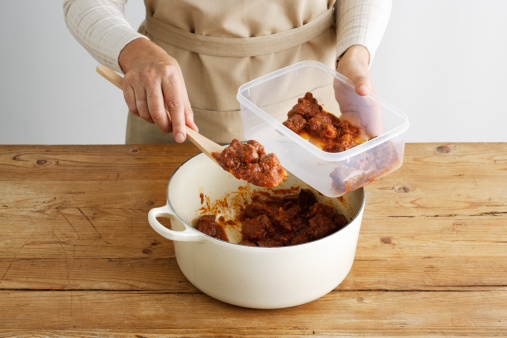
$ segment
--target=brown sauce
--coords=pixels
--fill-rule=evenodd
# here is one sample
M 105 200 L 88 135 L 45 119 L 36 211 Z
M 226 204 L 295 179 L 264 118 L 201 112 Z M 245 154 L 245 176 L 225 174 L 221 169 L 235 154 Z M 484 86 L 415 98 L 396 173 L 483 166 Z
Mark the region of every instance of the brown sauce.
M 229 146 L 224 149 L 221 153 L 212 153 L 212 155 L 224 170 L 233 174 L 236 178 L 241 179 L 258 186 L 265 187 L 274 187 L 278 185 L 287 177 L 288 173 L 281 165 L 275 154 L 266 154 L 262 145 L 254 140 L 249 140 L 246 144 L 234 139 Z

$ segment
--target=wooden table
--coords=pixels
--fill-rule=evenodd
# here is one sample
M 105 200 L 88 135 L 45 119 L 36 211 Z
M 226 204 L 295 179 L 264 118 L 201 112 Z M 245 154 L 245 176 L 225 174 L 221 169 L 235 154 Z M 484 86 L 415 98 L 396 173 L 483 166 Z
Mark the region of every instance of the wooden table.
M 146 220 L 149 209 L 165 204 L 167 183 L 173 171 L 187 159 L 198 152 L 194 145 L 171 146 L 0 146 L 0 337 L 15 335 L 60 336 L 126 336 L 136 337 L 210 335 L 224 336 L 237 335 L 277 336 L 318 335 L 437 336 L 452 335 L 507 336 L 507 144 L 408 144 L 403 168 L 369 185 L 366 190 L 367 202 L 354 265 L 348 277 L 332 292 L 318 300 L 298 307 L 276 310 L 257 310 L 235 307 L 213 299 L 202 293 L 187 281 L 176 264 L 172 242 L 163 238 L 153 231 Z

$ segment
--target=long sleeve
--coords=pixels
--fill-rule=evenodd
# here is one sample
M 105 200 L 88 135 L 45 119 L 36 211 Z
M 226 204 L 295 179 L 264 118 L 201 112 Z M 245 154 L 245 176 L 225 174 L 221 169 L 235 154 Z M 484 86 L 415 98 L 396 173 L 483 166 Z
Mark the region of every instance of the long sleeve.
M 107 66 L 118 72 L 122 72 L 118 59 L 121 51 L 128 43 L 137 38 L 144 36 L 136 32 L 125 19 L 124 14 L 124 6 L 127 0 L 64 0 L 64 12 L 66 24 L 73 35 L 81 45 L 83 45 L 88 51 L 98 62 Z
M 354 0 L 338 0 L 336 13 L 338 42 L 337 51 L 337 55 L 341 56 L 351 45 L 362 45 L 366 47 L 370 54 L 370 65 L 372 61 L 386 29 L 389 20 L 392 4 L 392 0 L 366 0 L 362 1 Z

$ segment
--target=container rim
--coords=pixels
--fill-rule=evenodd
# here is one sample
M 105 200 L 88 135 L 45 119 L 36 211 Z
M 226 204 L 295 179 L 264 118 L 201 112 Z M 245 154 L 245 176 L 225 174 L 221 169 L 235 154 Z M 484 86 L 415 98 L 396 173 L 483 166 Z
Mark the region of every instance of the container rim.
M 366 97 L 389 109 L 395 115 L 400 118 L 403 122 L 394 128 L 364 143 L 343 152 L 335 153 L 326 152 L 322 150 L 310 143 L 305 141 L 298 135 L 268 114 L 243 95 L 244 91 L 248 91 L 252 88 L 288 73 L 303 68 L 316 68 L 327 73 L 342 82 L 350 88 L 355 88 L 349 79 L 325 65 L 316 61 L 302 61 L 270 73 L 248 82 L 240 86 L 236 97 L 239 103 L 247 107 L 263 117 L 265 121 L 273 127 L 278 132 L 286 136 L 322 160 L 331 161 L 343 161 L 375 147 L 405 132 L 409 127 L 408 116 L 403 112 L 388 102 L 382 99 L 373 93 L 368 94 Z

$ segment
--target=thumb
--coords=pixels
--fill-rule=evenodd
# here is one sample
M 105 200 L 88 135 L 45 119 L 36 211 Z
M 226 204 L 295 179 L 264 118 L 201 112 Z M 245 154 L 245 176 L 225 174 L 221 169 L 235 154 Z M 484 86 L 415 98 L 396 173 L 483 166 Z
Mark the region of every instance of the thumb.
M 361 73 L 363 74 L 358 74 L 354 75 L 351 79 L 354 85 L 356 93 L 361 96 L 366 96 L 371 92 L 372 88 L 371 80 L 369 74 L 367 73 Z

